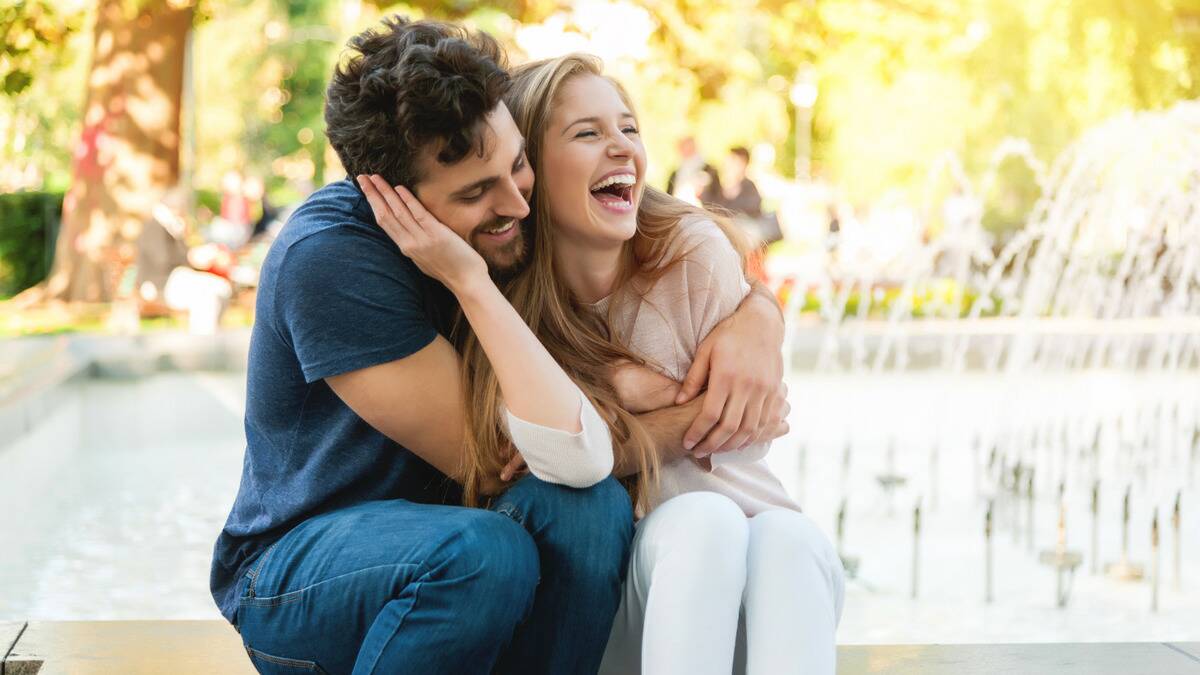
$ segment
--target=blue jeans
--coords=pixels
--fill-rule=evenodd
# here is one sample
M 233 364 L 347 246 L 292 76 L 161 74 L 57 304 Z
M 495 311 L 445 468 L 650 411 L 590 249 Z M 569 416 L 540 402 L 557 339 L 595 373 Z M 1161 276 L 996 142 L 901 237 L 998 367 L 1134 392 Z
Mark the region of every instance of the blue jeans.
M 251 660 L 261 673 L 596 673 L 618 605 L 633 529 L 631 505 L 623 488 L 611 478 L 584 490 L 556 486 L 528 475 L 495 500 L 491 511 L 396 500 L 368 502 L 319 515 L 295 527 L 260 555 L 243 579 L 237 623 Z

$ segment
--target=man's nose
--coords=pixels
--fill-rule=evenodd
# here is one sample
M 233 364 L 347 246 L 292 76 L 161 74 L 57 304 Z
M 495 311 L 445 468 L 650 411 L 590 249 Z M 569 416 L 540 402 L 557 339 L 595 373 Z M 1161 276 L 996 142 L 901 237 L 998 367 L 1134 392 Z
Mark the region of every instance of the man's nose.
M 517 182 L 513 177 L 509 177 L 504 183 L 500 199 L 497 205 L 496 212 L 498 216 L 522 219 L 529 215 L 529 206 Z

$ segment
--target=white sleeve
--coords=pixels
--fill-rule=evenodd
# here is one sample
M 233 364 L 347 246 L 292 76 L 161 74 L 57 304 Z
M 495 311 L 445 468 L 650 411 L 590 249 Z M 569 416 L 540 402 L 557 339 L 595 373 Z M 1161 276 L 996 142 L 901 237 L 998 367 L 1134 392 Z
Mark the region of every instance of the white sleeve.
M 713 468 L 724 465 L 750 463 L 760 461 L 766 457 L 770 448 L 770 441 L 751 445 L 743 449 L 720 453 L 715 453 L 710 456 Z
M 613 469 L 614 457 L 608 425 L 602 420 L 594 406 L 581 390 L 577 389 L 581 402 L 580 421 L 581 431 L 573 433 L 531 423 L 514 416 L 506 407 L 502 407 L 509 437 L 524 459 L 532 474 L 544 481 L 576 488 L 591 487 L 610 475 Z

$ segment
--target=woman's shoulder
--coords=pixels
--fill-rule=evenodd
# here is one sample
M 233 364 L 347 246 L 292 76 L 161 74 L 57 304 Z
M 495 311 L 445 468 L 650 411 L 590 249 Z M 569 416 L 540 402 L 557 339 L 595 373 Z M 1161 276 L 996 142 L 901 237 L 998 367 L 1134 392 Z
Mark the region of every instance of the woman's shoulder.
M 668 258 L 675 258 L 691 265 L 698 265 L 710 270 L 733 265 L 741 268 L 741 261 L 737 250 L 724 231 L 709 215 L 694 215 L 681 221 L 671 246 L 672 251 Z

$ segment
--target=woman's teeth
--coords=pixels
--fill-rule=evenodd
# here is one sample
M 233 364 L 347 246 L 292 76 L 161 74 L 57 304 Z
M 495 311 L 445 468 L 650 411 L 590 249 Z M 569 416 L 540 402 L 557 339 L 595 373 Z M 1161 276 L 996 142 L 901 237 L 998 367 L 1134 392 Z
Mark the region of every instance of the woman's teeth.
M 613 185 L 627 186 L 631 186 L 635 184 L 636 180 L 635 176 L 631 174 L 618 174 L 606 178 L 591 186 L 590 190 L 594 192 Z

